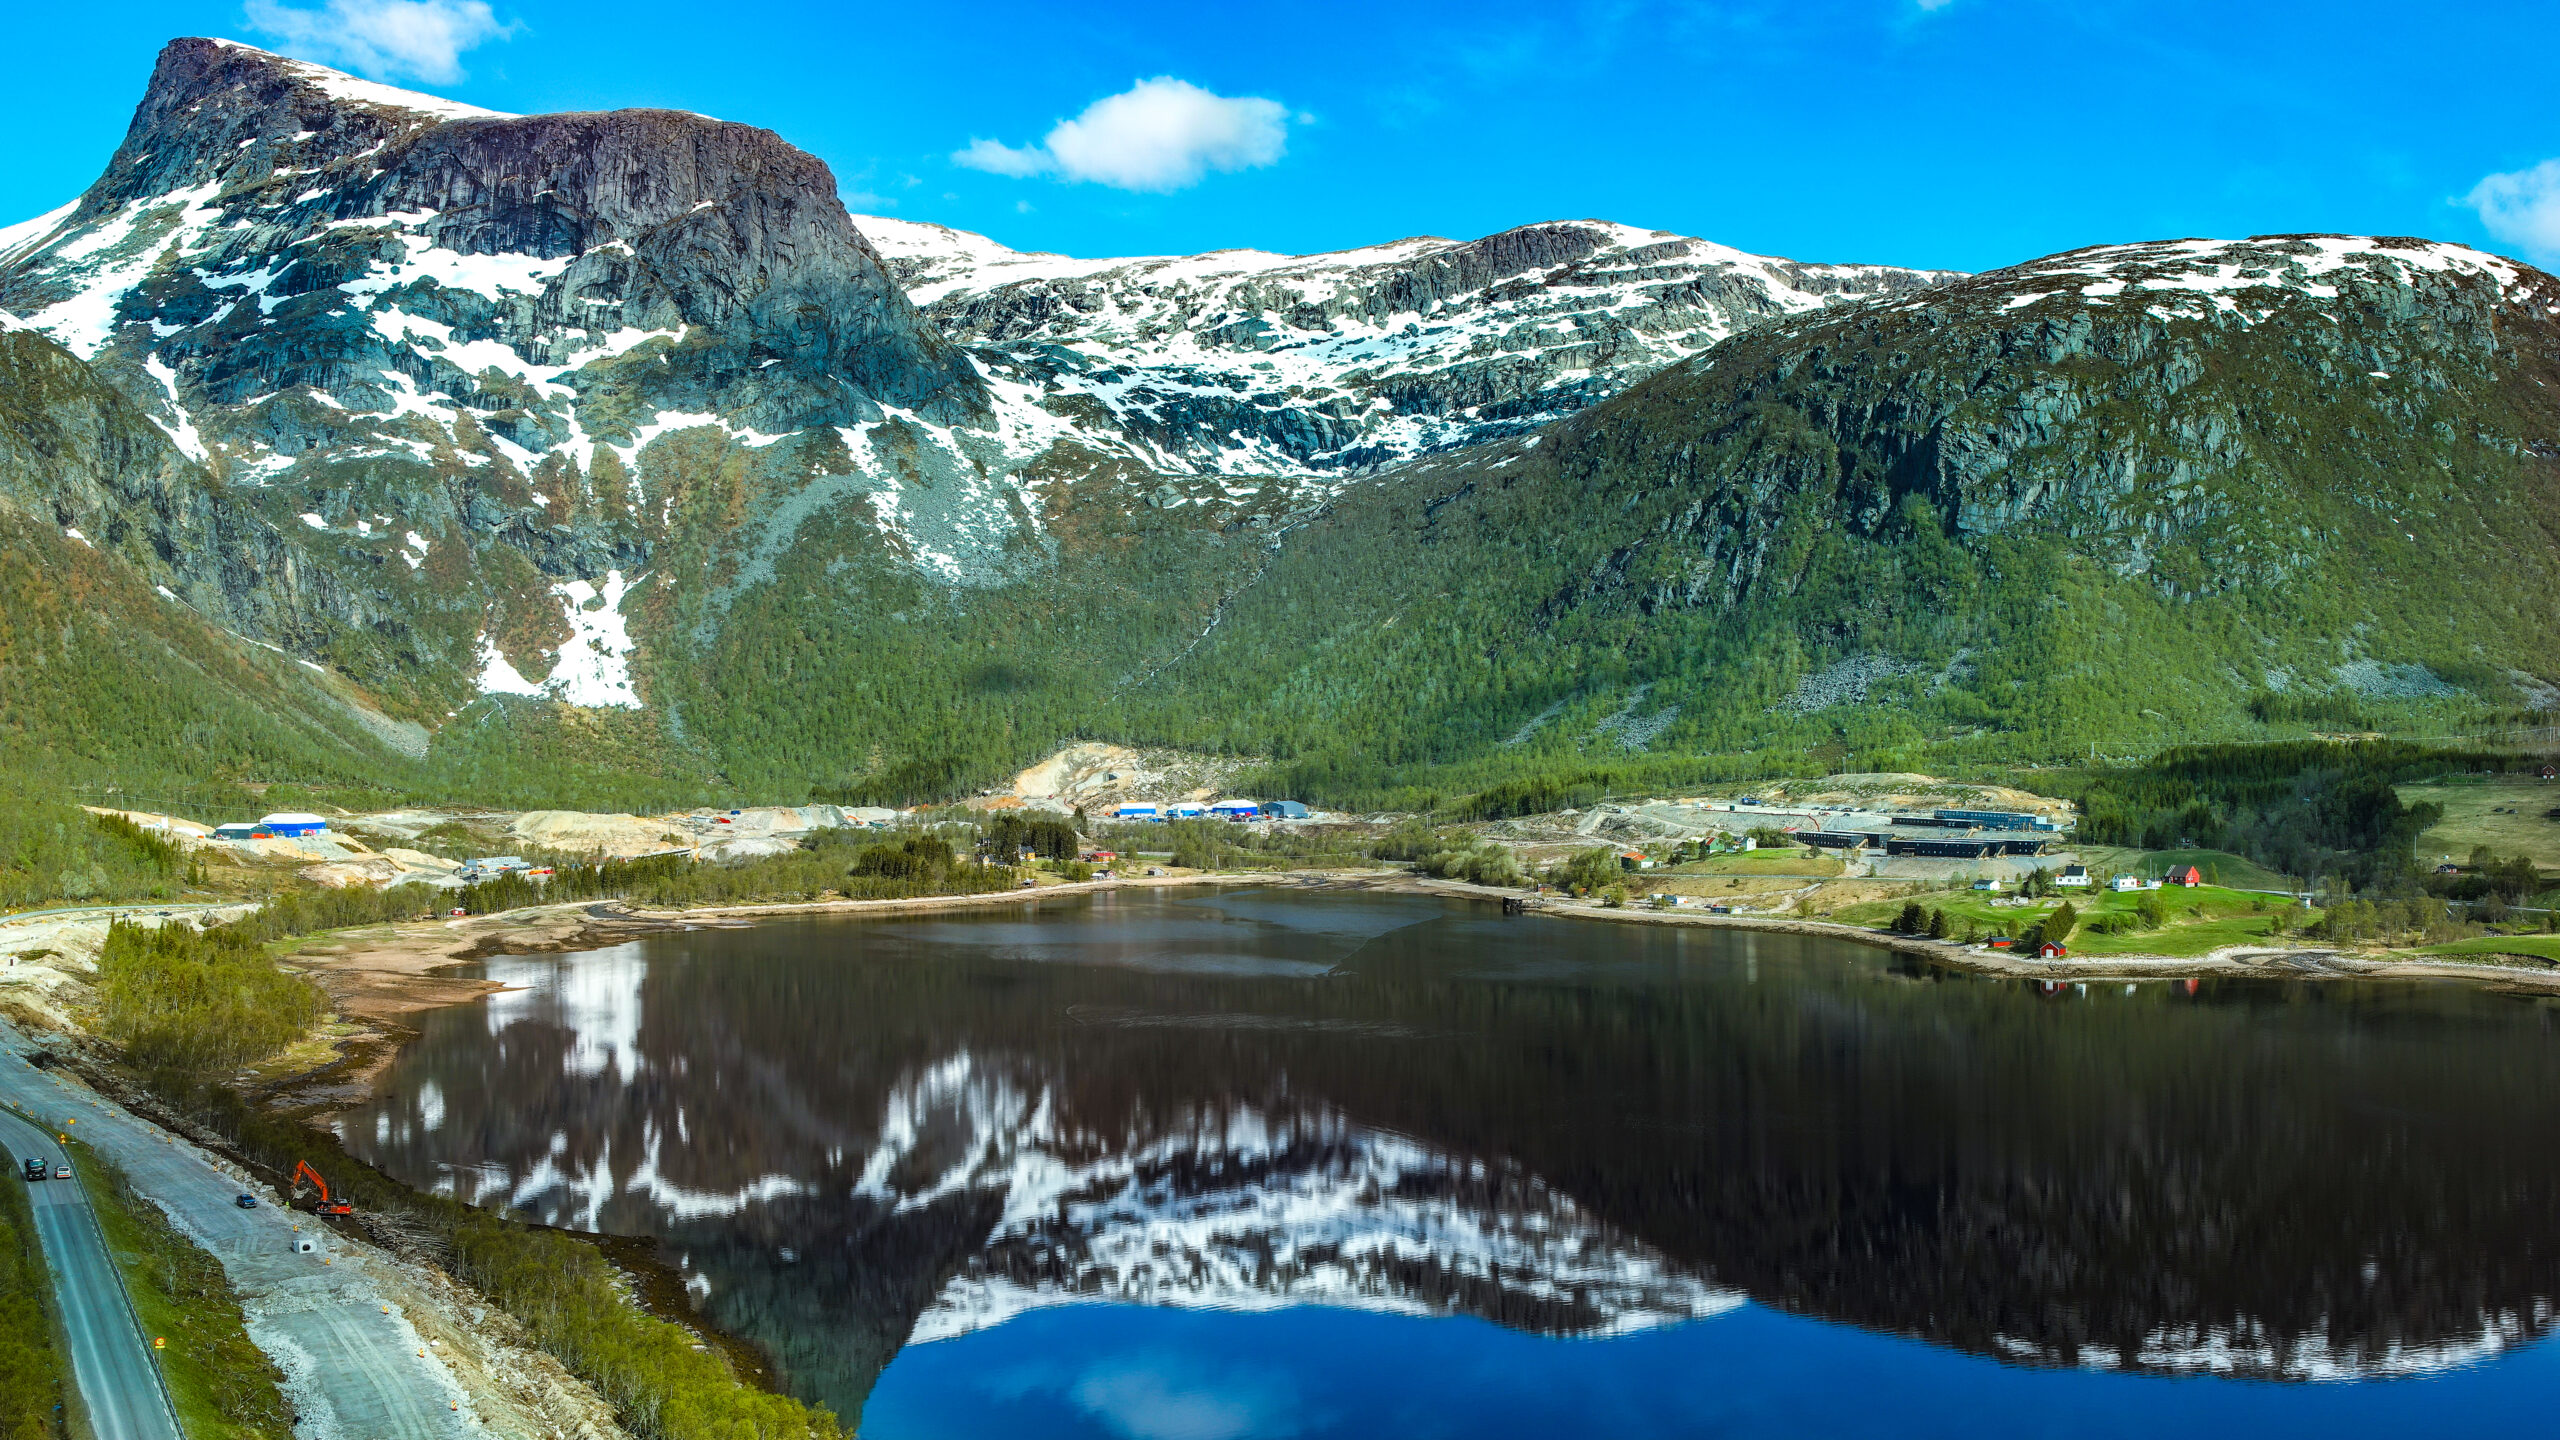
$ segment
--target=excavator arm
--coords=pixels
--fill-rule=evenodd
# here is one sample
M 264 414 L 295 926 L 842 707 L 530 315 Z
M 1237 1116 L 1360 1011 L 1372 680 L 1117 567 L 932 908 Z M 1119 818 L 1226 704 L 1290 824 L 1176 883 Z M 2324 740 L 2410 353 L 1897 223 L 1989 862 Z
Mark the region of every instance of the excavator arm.
M 326 1181 L 307 1161 L 298 1160 L 291 1179 L 297 1193 L 305 1179 L 319 1191 L 319 1213 L 326 1215 L 351 1215 L 353 1207 L 351 1203 L 333 1199 Z

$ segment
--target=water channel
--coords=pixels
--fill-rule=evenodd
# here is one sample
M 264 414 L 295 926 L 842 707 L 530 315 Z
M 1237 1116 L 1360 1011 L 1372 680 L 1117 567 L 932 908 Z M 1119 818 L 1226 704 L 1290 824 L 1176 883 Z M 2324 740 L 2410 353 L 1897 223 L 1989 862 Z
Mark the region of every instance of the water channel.
M 1547 920 L 1414 895 L 1161 889 L 982 911 L 794 921 L 666 935 L 596 953 L 489 961 L 505 992 L 436 1014 L 344 1130 L 351 1148 L 409 1182 L 556 1225 L 659 1238 L 710 1321 L 763 1347 L 799 1392 L 879 1438 L 1113 1436 L 1144 1440 L 1390 1435 L 2155 1435 L 2165 1426 L 2340 1437 L 2546 1424 L 2560 1363 L 2560 1002 L 2452 984 L 2220 981 L 2062 986 L 1971 976 L 1809 936 Z

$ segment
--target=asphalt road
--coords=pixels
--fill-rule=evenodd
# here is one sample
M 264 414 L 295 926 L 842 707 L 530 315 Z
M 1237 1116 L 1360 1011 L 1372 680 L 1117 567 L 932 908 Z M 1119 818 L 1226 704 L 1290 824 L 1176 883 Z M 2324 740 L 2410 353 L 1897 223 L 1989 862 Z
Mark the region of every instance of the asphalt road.
M 221 1263 L 248 1316 L 249 1337 L 284 1369 L 302 1440 L 455 1440 L 488 1435 L 470 1395 L 402 1311 L 407 1284 L 371 1251 L 341 1238 L 311 1217 L 279 1207 L 264 1187 L 245 1185 L 199 1152 L 80 1086 L 25 1062 L 26 1042 L 12 1028 L 0 1024 L 0 1101 L 17 1102 L 53 1124 L 77 1117 L 75 1136 L 117 1163 L 138 1192 L 161 1207 L 176 1226 Z M 245 1188 L 261 1195 L 257 1209 L 239 1210 L 232 1199 Z M 63 1182 L 49 1181 L 30 1190 L 69 1189 Z M 99 1436 L 173 1432 L 111 1432 L 101 1425 Z
M 11 1158 L 9 1183 L 25 1185 L 30 1194 L 35 1222 L 64 1321 L 74 1376 L 97 1440 L 183 1440 L 159 1378 L 156 1360 L 136 1321 L 79 1179 L 25 1182 L 20 1166 L 28 1158 L 42 1158 L 50 1172 L 69 1161 L 53 1137 L 14 1115 L 0 1112 L 0 1142 Z

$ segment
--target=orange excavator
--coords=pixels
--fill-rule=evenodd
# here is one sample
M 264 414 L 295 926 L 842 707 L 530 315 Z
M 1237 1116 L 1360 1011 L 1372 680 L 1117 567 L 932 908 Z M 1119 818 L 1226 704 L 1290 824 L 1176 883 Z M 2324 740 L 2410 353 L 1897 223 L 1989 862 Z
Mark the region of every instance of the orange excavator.
M 334 1216 L 347 1216 L 353 1213 L 353 1204 L 343 1200 L 334 1200 L 325 1179 L 306 1161 L 298 1160 L 292 1179 L 297 1197 L 302 1183 L 306 1178 L 319 1192 L 318 1214 Z

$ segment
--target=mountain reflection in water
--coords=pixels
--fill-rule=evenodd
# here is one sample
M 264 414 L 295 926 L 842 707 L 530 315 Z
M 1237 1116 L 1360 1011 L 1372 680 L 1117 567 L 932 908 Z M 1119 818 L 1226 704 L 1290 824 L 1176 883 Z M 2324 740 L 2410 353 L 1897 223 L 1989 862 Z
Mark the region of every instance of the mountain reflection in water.
M 401 1177 L 556 1224 L 662 1238 L 710 1320 L 767 1348 L 800 1391 L 850 1418 L 901 1345 L 957 1335 L 1036 1307 L 1096 1299 L 1247 1310 L 1312 1304 L 1475 1317 L 1536 1333 L 1603 1336 L 1758 1304 L 2029 1364 L 2315 1380 L 2436 1370 L 2542 1336 L 2560 1283 L 2560 1059 L 2552 1003 L 2456 987 L 2216 982 L 2062 989 L 1964 976 L 1811 937 L 1516 919 L 1420 897 L 1151 891 L 989 913 L 794 922 L 670 935 L 590 955 L 490 961 L 508 992 L 431 1016 L 373 1104 L 344 1118 L 349 1145 Z

